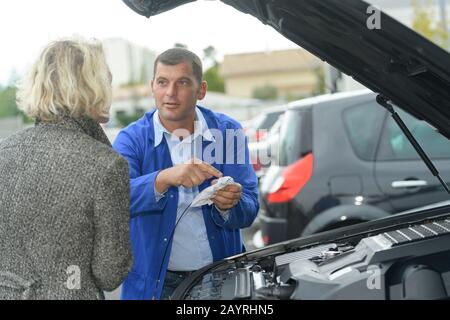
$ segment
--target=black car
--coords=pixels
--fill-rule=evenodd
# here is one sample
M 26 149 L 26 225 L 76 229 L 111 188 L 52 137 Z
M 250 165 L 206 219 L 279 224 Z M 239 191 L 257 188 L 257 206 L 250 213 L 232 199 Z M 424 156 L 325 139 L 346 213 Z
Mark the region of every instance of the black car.
M 290 104 L 280 128 L 278 156 L 261 181 L 259 218 L 262 238 L 265 245 L 349 225 L 385 217 L 391 214 L 445 200 L 449 196 L 441 184 L 431 173 L 386 109 L 380 107 L 376 101 L 376 93 L 365 91 L 328 95 L 307 99 Z M 425 121 L 421 121 L 404 111 L 397 109 L 398 113 L 439 170 L 444 180 L 450 183 L 450 141 L 441 135 Z
M 450 205 L 443 204 L 435 207 L 387 217 L 284 242 L 218 261 L 195 272 L 178 287 L 174 294 L 175 299 L 449 299 L 450 288 Z M 291 40 L 355 79 L 376 93 L 378 104 L 389 111 L 433 174 L 450 194 L 450 189 L 445 184 L 436 169 L 417 144 L 392 108 L 393 103 L 418 119 L 425 120 L 444 136 L 450 139 L 450 54 L 383 13 L 379 13 L 380 27 L 374 27 L 367 23 L 375 9 L 365 2 L 358 0 L 251 0 L 221 0 L 240 11 L 253 15 Z M 150 16 L 189 1 L 124 0 L 127 4 L 143 15 Z

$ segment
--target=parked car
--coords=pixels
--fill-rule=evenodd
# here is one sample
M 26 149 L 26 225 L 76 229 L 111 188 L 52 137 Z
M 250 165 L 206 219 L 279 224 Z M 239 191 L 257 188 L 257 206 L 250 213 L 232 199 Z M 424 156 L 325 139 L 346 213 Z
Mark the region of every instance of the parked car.
M 412 212 L 394 215 L 280 243 L 215 262 L 193 273 L 174 292 L 173 299 L 405 299 L 449 299 L 450 289 L 450 205 L 443 204 L 427 209 L 417 209 Z M 392 110 L 393 103 L 416 118 L 425 120 L 445 137 L 450 139 L 450 54 L 365 2 L 358 0 L 295 0 L 255 0 L 251 1 L 221 0 L 238 10 L 254 16 L 291 40 L 355 79 L 376 93 L 380 109 Z M 163 1 L 164 6 L 158 6 L 162 1 L 142 0 L 123 0 L 135 10 L 148 17 L 192 0 Z M 346 178 L 345 172 L 336 171 L 334 186 L 352 187 L 351 183 L 362 184 L 362 182 Z M 416 147 L 427 165 L 446 190 L 450 190 L 426 156 Z M 333 138 L 332 126 L 322 128 L 329 133 L 328 145 L 347 143 Z M 398 165 L 390 170 L 392 175 L 411 169 Z M 391 179 L 387 175 L 378 179 L 380 190 Z M 416 146 L 414 140 L 399 120 L 397 112 L 392 115 Z M 385 126 L 385 135 L 396 137 L 395 130 Z M 314 155 L 306 158 L 311 167 L 315 157 L 321 158 L 313 148 Z M 404 151 L 402 142 L 395 141 L 393 145 Z M 392 199 L 390 206 L 403 205 Z M 291 144 L 296 145 L 297 137 L 293 135 Z M 395 165 L 387 160 L 379 165 Z M 361 144 L 358 148 L 364 153 L 365 146 Z M 353 199 L 363 204 L 364 198 Z M 396 185 L 408 185 L 410 180 Z M 364 129 L 360 138 L 366 138 Z M 417 171 L 422 166 L 417 161 Z M 303 116 L 296 121 L 303 121 Z
M 275 155 L 278 149 L 279 139 L 279 134 L 284 112 L 279 115 L 277 120 L 267 132 L 263 140 L 251 142 L 248 144 L 250 157 L 254 169 L 256 174 L 259 179 L 264 176 L 267 171 L 272 163 Z
M 266 139 L 269 132 L 272 127 L 277 121 L 282 114 L 284 113 L 286 106 L 282 105 L 284 106 L 279 106 L 273 107 L 266 109 L 259 115 L 251 121 L 250 126 L 244 127 L 245 133 L 248 137 L 250 142 L 258 142 L 262 141 Z
M 376 94 L 367 90 L 355 92 L 328 95 L 302 100 L 290 104 L 280 128 L 278 156 L 261 181 L 259 217 L 263 241 L 266 245 L 335 228 L 389 216 L 390 214 L 403 211 L 448 199 L 449 195 L 428 169 L 386 109 L 380 108 L 376 101 Z M 421 121 L 402 110 L 397 110 L 403 120 L 438 168 L 445 181 L 450 182 L 450 141 L 441 135 L 425 121 Z

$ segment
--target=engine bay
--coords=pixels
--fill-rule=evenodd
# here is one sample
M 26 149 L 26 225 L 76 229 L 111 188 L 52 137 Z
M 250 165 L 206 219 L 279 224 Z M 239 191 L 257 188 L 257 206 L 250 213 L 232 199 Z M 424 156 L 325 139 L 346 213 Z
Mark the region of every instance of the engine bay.
M 430 219 L 397 228 L 387 228 L 384 232 L 349 237 L 343 241 L 331 242 L 298 249 L 294 248 L 287 252 L 252 258 L 248 256 L 227 260 L 204 273 L 193 282 L 182 298 L 195 300 L 238 299 L 266 300 L 279 299 L 403 299 L 447 299 L 450 289 L 450 215 L 443 218 Z

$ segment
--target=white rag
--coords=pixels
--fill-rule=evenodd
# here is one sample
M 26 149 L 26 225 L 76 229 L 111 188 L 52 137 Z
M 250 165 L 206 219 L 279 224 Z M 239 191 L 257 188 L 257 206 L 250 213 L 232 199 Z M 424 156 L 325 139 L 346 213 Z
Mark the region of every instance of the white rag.
M 210 205 L 213 203 L 211 199 L 215 194 L 218 191 L 229 185 L 241 185 L 235 182 L 234 182 L 233 178 L 229 176 L 225 176 L 218 179 L 217 183 L 208 187 L 205 189 L 199 194 L 196 197 L 192 202 L 191 207 L 197 207 L 205 205 Z

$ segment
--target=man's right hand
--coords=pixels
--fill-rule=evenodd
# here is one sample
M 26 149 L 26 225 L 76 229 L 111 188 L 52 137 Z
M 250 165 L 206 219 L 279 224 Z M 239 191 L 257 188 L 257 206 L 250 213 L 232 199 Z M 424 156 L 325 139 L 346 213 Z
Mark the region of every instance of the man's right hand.
M 221 172 L 209 164 L 197 159 L 193 159 L 186 163 L 174 166 L 170 168 L 163 170 L 157 175 L 155 183 L 156 192 L 163 193 L 171 186 L 182 186 L 187 188 L 191 188 L 202 184 L 204 181 L 213 177 L 219 178 L 223 176 Z

